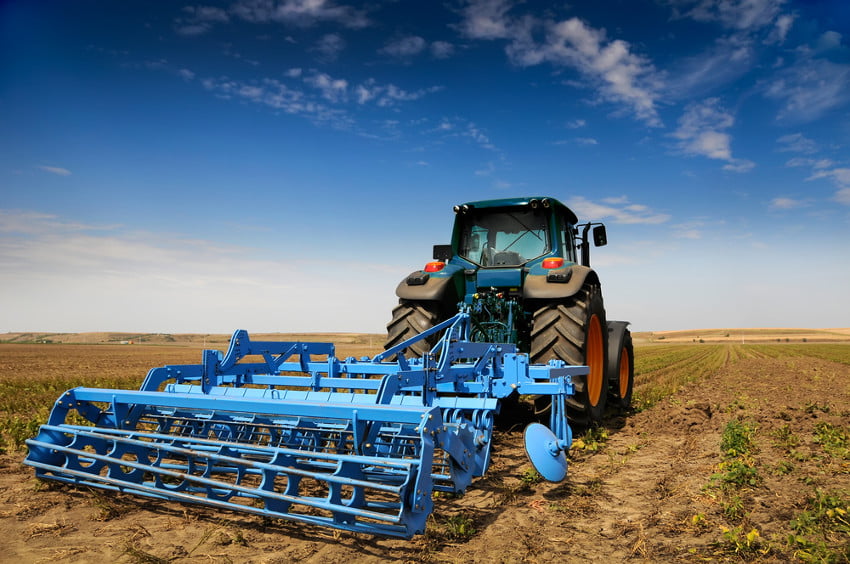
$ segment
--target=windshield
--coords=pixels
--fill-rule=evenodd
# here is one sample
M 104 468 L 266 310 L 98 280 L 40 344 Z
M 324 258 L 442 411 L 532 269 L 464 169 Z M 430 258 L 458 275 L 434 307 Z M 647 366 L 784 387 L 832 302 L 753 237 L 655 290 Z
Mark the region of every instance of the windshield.
M 459 249 L 459 254 L 474 263 L 484 266 L 519 266 L 532 259 L 540 256 L 549 251 L 546 211 L 539 209 L 515 209 L 510 211 L 474 210 L 460 218 L 462 222 Z

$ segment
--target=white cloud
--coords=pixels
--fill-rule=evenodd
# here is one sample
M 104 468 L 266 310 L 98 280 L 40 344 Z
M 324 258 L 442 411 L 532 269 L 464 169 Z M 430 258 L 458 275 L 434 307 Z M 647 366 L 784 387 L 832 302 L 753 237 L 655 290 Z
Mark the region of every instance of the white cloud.
M 474 39 L 502 39 L 509 38 L 512 34 L 510 28 L 512 24 L 507 17 L 507 13 L 512 7 L 510 0 L 475 0 L 468 2 L 463 11 L 464 17 L 461 26 L 462 32 L 467 36 Z
M 771 200 L 771 201 L 769 206 L 771 210 L 789 210 L 798 208 L 806 205 L 804 201 L 786 197 L 778 197 Z
M 0 209 L 0 233 L 7 233 L 23 235 L 35 235 L 47 232 L 61 232 L 66 233 L 95 230 L 110 230 L 118 227 L 114 225 L 103 225 L 99 226 L 66 221 L 53 214 L 49 214 L 26 210 L 18 210 Z
M 305 83 L 319 90 L 323 98 L 334 103 L 339 103 L 347 100 L 348 82 L 343 79 L 335 79 L 325 73 L 315 72 L 303 78 Z
M 814 47 L 814 51 L 818 53 L 829 51 L 840 48 L 841 46 L 842 34 L 836 31 L 828 30 L 821 35 Z
M 60 167 L 50 166 L 39 166 L 38 168 L 46 172 L 61 176 L 68 176 L 72 174 L 68 169 Z
M 178 76 L 179 76 L 187 82 L 193 80 L 195 76 L 195 73 L 188 69 L 182 68 L 177 71 Z
M 626 197 L 602 200 L 603 203 L 595 203 L 583 197 L 574 197 L 569 200 L 567 204 L 572 209 L 581 217 L 594 220 L 610 219 L 616 223 L 629 224 L 660 224 L 669 221 L 670 215 L 653 211 L 647 206 L 640 204 L 631 204 Z
M 702 240 L 705 228 L 709 226 L 705 221 L 698 219 L 693 220 L 677 224 L 671 226 L 672 236 L 677 239 L 694 240 Z M 717 224 L 721 224 L 724 222 L 720 221 L 713 226 L 717 228 Z
M 447 137 L 469 139 L 482 148 L 489 150 L 498 152 L 499 150 L 491 140 L 486 131 L 472 121 L 462 118 L 443 118 L 436 128 L 429 131 Z M 476 171 L 476 175 L 487 175 L 494 171 L 493 163 L 489 163 L 487 171 Z
M 348 6 L 341 6 L 329 0 L 239 0 L 230 6 L 230 13 L 246 21 L 253 23 L 282 23 L 307 27 L 314 25 L 320 22 L 332 22 L 354 29 L 367 27 L 370 23 L 364 11 Z
M 789 134 L 779 137 L 776 141 L 781 145 L 778 150 L 782 152 L 793 152 L 807 154 L 812 154 L 818 151 L 817 145 L 813 140 L 806 138 L 802 133 L 796 132 L 798 133 Z
M 451 57 L 454 53 L 455 48 L 453 44 L 448 42 L 442 41 L 436 41 L 432 43 L 430 48 L 432 56 L 437 59 L 445 59 Z
M 818 159 L 799 157 L 795 157 L 787 161 L 785 165 L 789 167 L 809 167 L 813 169 L 823 169 L 832 167 L 835 163 L 829 159 L 824 158 Z
M 784 43 L 788 33 L 790 30 L 796 17 L 794 14 L 786 14 L 779 16 L 776 20 L 775 25 L 765 42 L 771 44 L 775 43 L 780 44 Z
M 408 271 L 408 266 L 337 261 L 337 265 L 357 278 L 342 288 L 334 281 L 314 275 L 320 266 L 310 259 L 269 255 L 267 251 L 176 236 L 165 237 L 154 233 L 131 233 L 114 230 L 98 234 L 93 226 L 82 226 L 62 218 L 31 211 L 15 212 L 0 210 L 0 294 L 0 304 L 5 330 L 76 331 L 227 332 L 242 328 L 252 331 L 380 331 L 392 306 L 397 273 Z M 25 231 L 16 230 L 22 219 L 30 223 Z M 357 302 L 361 308 L 347 309 L 344 304 Z
M 834 63 L 828 60 L 811 58 L 807 56 L 802 58 L 791 66 L 778 72 L 765 88 L 765 95 L 781 103 L 777 117 L 779 121 L 798 123 L 810 122 L 820 118 L 829 112 L 844 105 L 850 101 L 850 64 Z
M 609 40 L 604 30 L 593 28 L 577 18 L 559 21 L 538 18 L 528 15 L 524 17 L 511 17 L 508 13 L 512 7 L 511 3 L 500 0 L 470 0 L 462 11 L 464 18 L 460 28 L 466 36 L 475 39 L 508 40 L 506 52 L 511 61 L 518 66 L 535 66 L 545 63 L 578 70 L 598 92 L 604 101 L 620 105 L 639 119 L 652 126 L 662 125 L 655 108 L 661 83 L 660 76 L 649 59 L 632 51 L 630 44 L 620 39 Z M 543 29 L 545 38 L 541 43 L 535 40 L 533 32 L 539 28 Z
M 669 4 L 674 8 L 674 17 L 683 17 L 704 22 L 716 22 L 727 28 L 742 30 L 767 27 L 773 25 L 787 0 L 669 0 Z
M 207 33 L 217 24 L 229 23 L 234 18 L 257 24 L 277 23 L 305 27 L 309 27 L 322 22 L 336 23 L 348 28 L 357 29 L 369 26 L 370 22 L 364 10 L 348 6 L 341 6 L 329 0 L 237 0 L 226 9 L 213 6 L 189 6 L 182 8 L 183 15 L 175 19 L 174 23 L 176 32 L 182 35 L 191 36 Z
M 724 165 L 723 165 L 722 169 L 728 171 L 741 173 L 748 172 L 756 166 L 755 162 L 745 159 L 733 159 L 733 160 Z
M 395 105 L 400 102 L 408 102 L 417 100 L 429 94 L 442 90 L 442 87 L 437 86 L 411 91 L 405 90 L 393 84 L 379 84 L 374 79 L 370 78 L 357 86 L 354 90 L 358 104 L 364 104 L 374 101 L 378 107 L 390 107 Z
M 733 157 L 731 147 L 731 136 L 724 131 L 734 126 L 734 116 L 721 107 L 718 98 L 711 98 L 698 103 L 690 104 L 679 119 L 679 126 L 672 136 L 679 140 L 678 147 L 684 154 L 694 156 L 702 156 L 712 159 L 726 161 L 723 169 L 735 172 L 745 172 L 752 169 L 755 165 L 750 161 Z
M 661 126 L 655 105 L 661 83 L 659 75 L 648 58 L 633 52 L 629 43 L 619 39 L 609 40 L 603 30 L 592 28 L 576 17 L 565 21 L 546 23 L 546 40 L 542 43 L 533 42 L 529 33 L 521 33 L 508 48 L 508 53 L 512 61 L 521 66 L 530 66 L 548 62 L 557 66 L 566 66 L 578 70 L 590 81 L 606 101 L 623 105 L 639 119 L 652 126 Z
M 336 33 L 330 33 L 324 35 L 317 41 L 312 50 L 319 54 L 320 59 L 325 62 L 332 62 L 336 60 L 341 52 L 345 49 L 346 43 L 342 36 Z
M 247 101 L 289 114 L 301 116 L 317 122 L 329 124 L 337 128 L 344 129 L 351 128 L 352 120 L 343 109 L 333 107 L 318 100 L 308 95 L 303 91 L 290 87 L 278 80 L 267 78 L 257 82 L 247 83 L 230 79 L 226 77 L 202 79 L 201 83 L 206 90 L 223 99 L 233 99 Z
M 752 38 L 744 34 L 736 34 L 731 36 L 717 38 L 712 44 L 696 55 L 681 57 L 674 61 L 666 78 L 665 92 L 670 96 L 675 98 L 690 99 L 708 94 L 727 84 L 731 83 L 748 73 L 756 62 L 756 54 Z
M 229 21 L 229 17 L 226 11 L 218 7 L 204 6 L 187 6 L 183 8 L 184 16 L 176 19 L 175 26 L 177 33 L 190 36 L 203 34 L 211 30 L 214 24 L 221 23 L 225 23 Z
M 847 203 L 846 198 L 847 190 L 850 190 L 850 168 L 831 168 L 829 169 L 817 170 L 806 180 L 829 179 L 840 189 L 835 195 L 835 199 L 843 203 Z
M 400 59 L 406 59 L 418 55 L 424 51 L 427 46 L 427 42 L 421 36 L 410 35 L 389 41 L 379 52 Z

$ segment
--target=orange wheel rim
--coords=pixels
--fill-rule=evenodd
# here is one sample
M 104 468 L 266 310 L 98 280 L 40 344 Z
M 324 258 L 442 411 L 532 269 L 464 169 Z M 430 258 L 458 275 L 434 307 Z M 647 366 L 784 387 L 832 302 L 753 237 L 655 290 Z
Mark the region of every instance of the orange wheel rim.
M 621 353 L 619 369 L 619 394 L 620 398 L 625 398 L 628 393 L 629 384 L 630 366 L 629 358 L 627 349 L 623 346 Z
M 590 370 L 587 376 L 587 391 L 589 404 L 592 406 L 598 405 L 602 394 L 604 377 L 603 371 L 604 361 L 603 340 L 601 324 L 598 315 L 593 315 L 590 320 L 589 324 L 588 339 L 586 346 L 586 361 Z

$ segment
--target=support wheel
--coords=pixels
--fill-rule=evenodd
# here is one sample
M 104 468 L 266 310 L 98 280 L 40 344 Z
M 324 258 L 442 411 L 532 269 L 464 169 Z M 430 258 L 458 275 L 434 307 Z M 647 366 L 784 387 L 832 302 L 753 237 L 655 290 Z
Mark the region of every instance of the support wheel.
M 582 425 L 595 425 L 601 421 L 605 410 L 608 393 L 607 350 L 608 334 L 602 297 L 598 286 L 587 284 L 570 299 L 545 304 L 534 312 L 531 336 L 531 362 L 544 363 L 551 359 L 560 359 L 571 365 L 587 365 L 590 369 L 589 375 L 572 378 L 576 394 L 566 400 L 569 420 Z
M 416 335 L 433 327 L 446 319 L 443 315 L 437 302 L 423 301 L 400 300 L 399 305 L 394 308 L 392 314 L 392 319 L 387 326 L 387 340 L 384 346 L 385 350 L 390 348 Z M 405 357 L 420 357 L 429 352 L 440 335 L 417 341 L 405 350 Z

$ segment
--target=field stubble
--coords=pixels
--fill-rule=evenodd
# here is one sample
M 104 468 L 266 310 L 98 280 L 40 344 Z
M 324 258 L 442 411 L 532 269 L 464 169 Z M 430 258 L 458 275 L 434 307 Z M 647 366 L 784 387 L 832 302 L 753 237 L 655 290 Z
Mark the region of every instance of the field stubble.
M 151 366 L 199 362 L 198 346 L 0 345 L 0 495 L 2 499 L 0 553 L 20 561 L 231 562 L 334 562 L 351 561 L 514 562 L 635 560 L 640 561 L 765 561 L 850 562 L 850 346 L 830 344 L 743 344 L 638 345 L 636 352 L 635 411 L 626 418 L 612 413 L 602 428 L 581 432 L 571 451 L 570 477 L 562 484 L 542 483 L 525 458 L 519 431 L 497 432 L 492 469 L 462 496 L 438 496 L 427 533 L 410 541 L 378 539 L 201 508 L 149 501 L 40 482 L 20 462 L 25 454 L 24 439 L 31 437 L 61 393 L 76 385 L 135 389 Z M 340 356 L 366 354 L 361 340 L 354 351 L 339 350 Z

